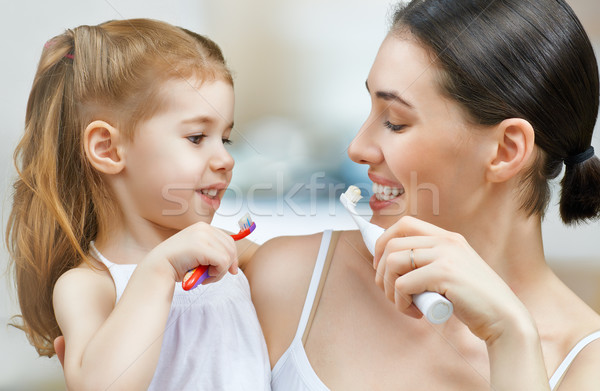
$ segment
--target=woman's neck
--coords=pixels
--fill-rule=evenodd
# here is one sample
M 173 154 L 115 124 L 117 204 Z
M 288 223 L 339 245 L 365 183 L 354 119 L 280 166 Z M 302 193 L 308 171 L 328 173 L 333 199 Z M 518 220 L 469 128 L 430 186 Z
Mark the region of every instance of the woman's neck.
M 548 268 L 544 254 L 541 230 L 541 218 L 537 215 L 527 216 L 523 210 L 515 208 L 513 204 L 499 205 L 486 208 L 487 214 L 471 220 L 461 233 L 482 258 L 492 267 L 517 294 L 523 289 L 532 286 L 532 282 L 538 280 Z

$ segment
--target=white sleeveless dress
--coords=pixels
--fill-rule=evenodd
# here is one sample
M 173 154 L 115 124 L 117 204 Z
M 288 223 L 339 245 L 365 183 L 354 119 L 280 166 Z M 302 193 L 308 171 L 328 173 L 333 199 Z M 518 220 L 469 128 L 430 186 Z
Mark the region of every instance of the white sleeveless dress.
M 164 334 L 159 361 L 149 389 L 155 391 L 175 390 L 190 391 L 194 390 L 253 391 L 270 390 L 270 366 L 265 342 L 250 295 L 249 283 L 240 269 L 237 275 L 226 274 L 219 282 L 207 285 L 201 285 L 190 291 L 183 291 L 180 282 L 176 284 L 174 295 Z M 120 299 L 131 276 L 137 265 L 112 263 L 99 253 L 92 242 L 90 253 L 106 265 L 114 281 L 116 290 L 116 302 Z

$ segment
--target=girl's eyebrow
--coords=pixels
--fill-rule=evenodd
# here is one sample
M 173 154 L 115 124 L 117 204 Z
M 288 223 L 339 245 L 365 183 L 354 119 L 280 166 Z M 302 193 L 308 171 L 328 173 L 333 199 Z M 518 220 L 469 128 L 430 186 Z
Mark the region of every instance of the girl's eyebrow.
M 211 124 L 215 122 L 217 122 L 212 117 L 204 115 L 189 118 L 181 121 L 182 124 L 202 124 L 206 123 Z M 232 129 L 235 123 L 231 122 L 227 127 L 226 129 Z
M 374 94 L 379 98 L 388 101 L 393 101 L 401 104 L 405 106 L 409 109 L 414 110 L 414 106 L 406 100 L 400 96 L 399 92 L 393 90 L 389 91 L 378 91 Z M 368 85 L 368 81 L 365 81 L 365 85 L 368 92 L 371 93 Z

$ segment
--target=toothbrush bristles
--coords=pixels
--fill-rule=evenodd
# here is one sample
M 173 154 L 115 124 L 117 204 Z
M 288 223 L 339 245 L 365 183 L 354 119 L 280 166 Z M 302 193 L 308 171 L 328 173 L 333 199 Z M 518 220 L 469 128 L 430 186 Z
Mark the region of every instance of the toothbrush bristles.
M 345 193 L 346 198 L 352 203 L 355 204 L 362 198 L 361 194 L 361 190 L 356 186 L 353 185 L 349 186 Z
M 242 230 L 248 229 L 251 227 L 253 222 L 251 216 L 250 217 L 249 213 L 246 213 L 238 222 L 241 231 Z

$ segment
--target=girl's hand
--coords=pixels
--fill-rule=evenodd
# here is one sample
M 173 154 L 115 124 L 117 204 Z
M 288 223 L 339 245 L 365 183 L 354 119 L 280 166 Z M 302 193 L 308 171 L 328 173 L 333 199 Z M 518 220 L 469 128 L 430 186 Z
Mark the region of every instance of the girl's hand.
M 508 330 L 521 330 L 535 326 L 528 311 L 504 281 L 473 249 L 461 235 L 447 231 L 436 226 L 406 215 L 389 228 L 377 241 L 374 262 L 376 273 L 376 283 L 401 312 L 414 317 L 423 316 L 412 303 L 412 295 L 428 291 L 437 292 L 445 296 L 453 303 L 455 315 L 478 337 L 490 344 Z
M 209 265 L 208 272 L 210 277 L 205 280 L 202 284 L 212 283 L 220 280 L 228 270 L 233 274 L 237 274 L 238 268 L 238 261 L 237 252 L 234 240 L 226 233 L 203 222 L 199 222 L 184 229 L 158 245 L 148 255 L 148 259 L 167 260 L 173 273 L 175 281 L 182 281 L 183 277 L 189 270 L 202 265 Z

